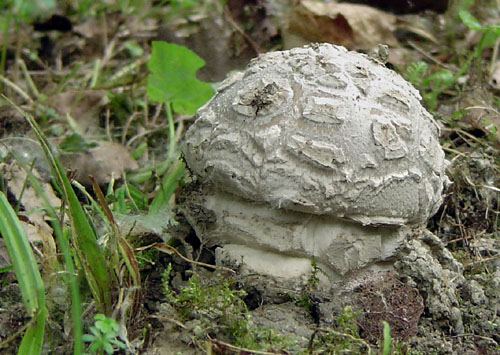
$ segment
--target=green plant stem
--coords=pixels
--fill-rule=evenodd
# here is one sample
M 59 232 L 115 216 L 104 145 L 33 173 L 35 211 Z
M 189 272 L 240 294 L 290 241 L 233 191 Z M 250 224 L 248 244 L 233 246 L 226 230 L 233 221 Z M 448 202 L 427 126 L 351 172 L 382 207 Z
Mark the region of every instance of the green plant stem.
M 391 338 L 390 332 L 390 328 L 389 324 L 385 321 L 383 321 L 383 350 L 382 354 L 384 355 L 388 355 L 390 354 Z
M 171 103 L 166 101 L 165 106 L 167 116 L 169 135 L 169 144 L 168 159 L 170 162 L 174 159 L 176 146 L 175 137 L 175 130 Z
M 0 62 L 0 72 L 3 76 L 5 70 L 6 56 L 8 41 L 8 34 L 13 11 L 13 0 L 11 0 L 9 4 L 9 8 L 7 16 L 5 22 L 3 30 L 3 42 L 1 55 Z
M 96 59 L 94 63 L 93 70 L 93 72 L 89 86 L 89 88 L 94 89 L 97 84 L 99 76 L 99 72 L 101 63 L 100 59 Z
M 184 173 L 185 169 L 184 162 L 177 160 L 175 164 L 172 165 L 171 170 L 167 174 L 162 181 L 160 190 L 152 202 L 150 206 L 149 212 L 150 214 L 158 212 L 169 200 L 175 189 L 177 183 Z

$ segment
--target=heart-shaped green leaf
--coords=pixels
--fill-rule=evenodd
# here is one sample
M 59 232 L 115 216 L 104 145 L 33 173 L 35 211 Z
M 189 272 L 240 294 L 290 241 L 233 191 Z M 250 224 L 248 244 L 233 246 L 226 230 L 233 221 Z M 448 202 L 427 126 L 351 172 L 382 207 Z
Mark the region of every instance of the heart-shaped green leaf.
M 210 84 L 198 80 L 195 75 L 196 71 L 200 68 L 204 66 L 205 62 L 193 52 L 186 47 L 170 43 L 155 40 L 152 44 L 152 53 L 147 64 L 150 74 L 147 81 L 147 93 L 151 100 L 159 102 L 170 102 L 175 112 L 186 114 L 194 114 L 198 108 L 206 102 L 213 94 L 213 90 Z

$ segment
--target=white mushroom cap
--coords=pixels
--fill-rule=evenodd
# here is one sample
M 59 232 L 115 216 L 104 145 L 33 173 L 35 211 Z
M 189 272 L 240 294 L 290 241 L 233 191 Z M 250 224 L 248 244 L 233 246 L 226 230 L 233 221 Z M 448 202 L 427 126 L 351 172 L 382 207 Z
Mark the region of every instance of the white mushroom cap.
M 211 183 L 215 188 L 253 201 L 264 202 L 273 207 L 320 215 L 329 215 L 358 221 L 364 224 L 422 224 L 436 211 L 442 202 L 442 185 L 448 181 L 445 175 L 446 161 L 438 139 L 439 130 L 431 115 L 421 106 L 419 93 L 399 75 L 366 56 L 332 44 L 315 44 L 287 51 L 267 53 L 252 61 L 245 71 L 234 74 L 223 82 L 215 96 L 198 111 L 197 119 L 187 132 L 184 152 L 187 165 L 202 181 Z

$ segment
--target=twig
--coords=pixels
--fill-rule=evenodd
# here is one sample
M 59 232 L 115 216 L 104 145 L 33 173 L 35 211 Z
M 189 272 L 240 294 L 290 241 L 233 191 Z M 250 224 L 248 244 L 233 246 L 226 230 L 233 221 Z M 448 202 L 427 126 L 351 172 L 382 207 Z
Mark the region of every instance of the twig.
M 413 48 L 425 57 L 435 63 L 442 67 L 450 70 L 451 68 L 450 66 L 444 63 L 427 53 L 420 47 L 415 43 L 414 42 L 409 40 L 409 41 L 406 42 Z
M 164 130 L 165 130 L 165 127 L 162 127 L 153 129 L 149 130 L 146 130 L 135 135 L 128 140 L 125 145 L 126 146 L 128 147 L 132 145 L 132 143 L 141 138 L 147 135 Z
M 485 340 L 486 340 L 493 343 L 497 346 L 499 346 L 499 343 L 498 343 L 493 339 L 489 337 L 478 335 L 470 333 L 464 333 L 466 334 L 461 334 L 450 336 L 453 337 L 464 337 L 468 336 L 475 337 Z
M 126 136 L 129 128 L 130 128 L 132 121 L 140 114 L 139 112 L 135 112 L 131 114 L 127 120 L 125 125 L 122 130 L 121 144 L 124 145 L 125 145 L 126 141 Z
M 236 31 L 240 33 L 250 45 L 254 51 L 258 54 L 260 54 L 264 52 L 257 43 L 250 38 L 240 27 L 235 21 L 232 17 L 226 7 L 224 11 L 225 16 L 228 22 L 234 27 Z
M 490 261 L 497 259 L 500 259 L 500 255 L 496 255 L 491 257 L 486 258 L 465 264 L 464 265 L 465 268 L 469 269 L 476 265 Z
M 275 355 L 280 353 L 254 350 L 246 348 L 242 348 L 216 339 L 212 339 L 212 338 L 208 336 L 208 337 L 213 344 L 220 345 L 226 349 L 228 349 L 238 354 L 246 354 L 267 355 Z
M 169 321 L 167 322 L 173 323 L 183 329 L 187 329 L 187 327 L 181 322 L 173 318 L 168 317 L 163 315 L 150 315 L 149 318 L 156 318 L 154 319 Z
M 107 137 L 110 142 L 113 142 L 113 137 L 111 132 L 110 123 L 110 112 L 109 108 L 106 109 L 105 122 L 105 128 Z
M 237 273 L 233 270 L 225 267 L 214 265 L 209 264 L 197 261 L 187 258 L 174 248 L 165 243 L 154 243 L 149 245 L 135 249 L 136 251 L 140 251 L 148 249 L 152 247 L 157 249 L 170 255 L 174 253 L 180 257 L 184 261 L 194 264 L 217 270 L 226 271 L 235 274 Z
M 149 125 L 151 125 L 155 126 L 158 118 L 159 117 L 162 110 L 163 105 L 161 103 L 156 105 L 155 112 L 152 119 L 149 123 Z M 147 123 L 147 121 L 148 117 L 145 117 Z
M 357 338 L 349 334 L 345 333 L 339 332 L 330 328 L 322 328 L 318 327 L 314 332 L 311 337 L 309 344 L 309 353 L 312 354 L 312 349 L 313 341 L 315 336 L 318 332 L 322 332 L 331 333 L 338 336 L 345 337 L 349 338 L 354 341 L 360 343 L 365 347 L 367 348 L 367 354 L 370 355 L 371 353 L 371 348 L 369 344 L 361 338 Z
M 13 341 L 29 327 L 35 321 L 35 317 L 33 317 L 25 324 L 21 327 L 17 329 L 14 333 L 0 343 L 0 349 L 6 347 L 9 343 Z

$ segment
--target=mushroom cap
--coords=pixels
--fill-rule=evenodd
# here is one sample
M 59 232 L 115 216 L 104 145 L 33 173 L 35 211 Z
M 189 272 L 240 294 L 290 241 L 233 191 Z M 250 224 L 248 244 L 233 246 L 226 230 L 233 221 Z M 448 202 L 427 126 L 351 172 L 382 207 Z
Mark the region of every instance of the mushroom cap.
M 366 224 L 422 224 L 436 212 L 442 201 L 443 184 L 448 181 L 445 173 L 446 161 L 438 139 L 439 129 L 432 117 L 421 105 L 419 92 L 399 75 L 367 56 L 330 44 L 313 44 L 304 47 L 264 54 L 253 60 L 245 71 L 235 73 L 222 82 L 213 98 L 197 111 L 197 119 L 187 132 L 184 153 L 187 164 L 202 182 L 209 183 L 217 190 L 225 191 L 252 201 L 264 202 L 274 208 L 285 209 L 320 215 L 327 215 L 354 220 Z

